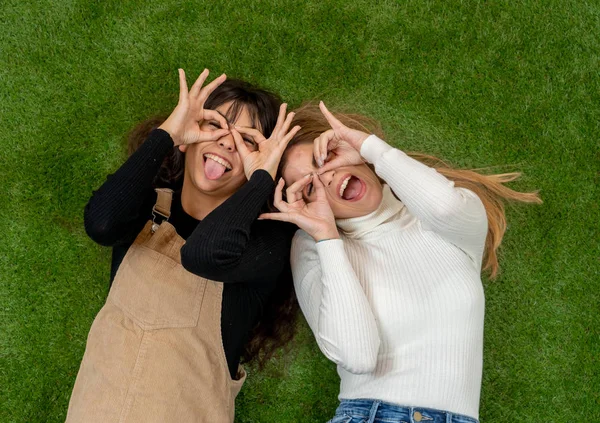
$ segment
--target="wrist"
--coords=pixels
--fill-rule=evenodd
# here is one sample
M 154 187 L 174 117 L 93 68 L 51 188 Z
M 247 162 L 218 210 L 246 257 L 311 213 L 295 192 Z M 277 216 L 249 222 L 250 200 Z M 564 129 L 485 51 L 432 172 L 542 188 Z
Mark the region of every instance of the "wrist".
M 360 153 L 362 146 L 364 142 L 370 135 L 371 134 L 363 133 L 362 133 L 360 138 L 356 139 L 352 146 L 356 151 Z
M 252 175 L 258 171 L 263 171 L 269 174 L 272 180 L 275 181 L 277 171 L 276 167 L 275 169 L 270 169 L 266 166 L 257 166 L 259 167 L 255 167 L 249 168 L 247 173 L 245 169 L 246 176 L 249 181 L 252 176 Z
M 162 124 L 156 129 L 160 129 L 168 133 L 171 138 L 172 139 L 175 146 L 177 146 L 181 145 L 181 137 L 179 137 L 177 133 L 166 122 Z
M 340 237 L 339 233 L 336 228 L 335 230 L 329 230 L 325 232 L 315 234 L 313 237 L 314 238 L 316 242 L 318 242 L 336 239 L 340 239 Z

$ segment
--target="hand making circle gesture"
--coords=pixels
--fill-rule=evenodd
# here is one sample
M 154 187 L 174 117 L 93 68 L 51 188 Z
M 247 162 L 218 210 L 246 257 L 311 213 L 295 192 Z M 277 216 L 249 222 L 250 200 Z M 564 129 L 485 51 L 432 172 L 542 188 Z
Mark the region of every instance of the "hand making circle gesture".
M 286 200 L 283 200 L 282 195 L 284 184 L 284 180 L 281 178 L 276 188 L 274 198 L 274 205 L 281 212 L 277 213 L 264 213 L 259 216 L 260 219 L 269 219 L 289 222 L 295 224 L 314 238 L 316 242 L 328 239 L 338 239 L 339 235 L 332 210 L 327 199 L 327 196 L 324 185 L 317 174 L 310 174 L 305 176 L 286 189 Z M 304 201 L 302 193 L 305 187 L 312 182 L 315 189 L 316 197 L 315 201 L 308 203 Z
M 360 149 L 364 140 L 370 135 L 362 131 L 356 130 L 348 127 L 338 120 L 326 107 L 321 100 L 319 106 L 321 111 L 330 125 L 332 129 L 321 134 L 314 142 L 314 154 L 315 160 L 320 168 L 318 172 L 320 174 L 339 167 L 361 164 L 364 162 L 360 154 Z
M 202 130 L 200 126 L 202 121 L 207 119 L 211 119 L 215 120 L 221 124 L 222 128 L 228 128 L 228 124 L 224 117 L 215 111 L 204 109 L 204 104 L 211 93 L 222 83 L 226 80 L 226 75 L 223 74 L 204 87 L 202 86 L 209 74 L 208 68 L 203 71 L 188 92 L 186 77 L 183 69 L 179 69 L 179 77 L 180 87 L 179 100 L 177 105 L 171 114 L 167 119 L 159 128 L 168 132 L 173 140 L 176 146 L 209 141 L 215 141 L 229 133 L 229 129 L 222 129 L 211 131 Z
M 257 169 L 265 169 L 274 180 L 278 166 L 284 151 L 288 143 L 301 128 L 296 126 L 289 130 L 294 115 L 293 111 L 286 116 L 287 104 L 283 103 L 280 107 L 278 119 L 275 127 L 270 137 L 267 140 L 258 129 L 233 126 L 230 129 L 232 134 L 238 151 L 242 159 L 244 170 L 248 180 Z M 257 145 L 257 149 L 253 151 L 245 144 L 241 134 L 252 137 L 254 141 Z

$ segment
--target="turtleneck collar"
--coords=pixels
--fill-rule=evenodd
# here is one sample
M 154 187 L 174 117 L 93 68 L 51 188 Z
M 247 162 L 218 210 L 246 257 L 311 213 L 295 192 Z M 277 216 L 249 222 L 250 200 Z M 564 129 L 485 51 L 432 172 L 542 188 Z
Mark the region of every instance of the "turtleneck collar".
M 373 212 L 364 216 L 346 219 L 337 219 L 336 224 L 346 236 L 353 238 L 357 238 L 370 231 L 399 213 L 404 207 L 403 203 L 396 198 L 387 184 L 384 184 L 382 200 L 377 209 Z

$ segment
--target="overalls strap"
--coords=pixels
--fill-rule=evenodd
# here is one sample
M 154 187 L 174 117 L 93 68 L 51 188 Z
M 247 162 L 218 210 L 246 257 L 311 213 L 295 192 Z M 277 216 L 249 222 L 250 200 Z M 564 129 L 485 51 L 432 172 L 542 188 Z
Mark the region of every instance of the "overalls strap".
M 153 218 L 152 233 L 156 231 L 158 227 L 163 220 L 168 220 L 170 216 L 171 212 L 171 208 L 172 198 L 173 191 L 168 188 L 156 188 L 155 190 L 157 194 L 157 199 L 152 211 Z M 163 218 L 158 222 L 156 221 L 157 215 Z

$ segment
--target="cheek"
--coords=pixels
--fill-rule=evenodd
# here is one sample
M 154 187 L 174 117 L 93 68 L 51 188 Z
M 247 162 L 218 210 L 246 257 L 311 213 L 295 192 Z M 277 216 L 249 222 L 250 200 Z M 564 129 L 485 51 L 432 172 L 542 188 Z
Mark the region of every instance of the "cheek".
M 244 172 L 243 171 L 240 173 L 232 176 L 231 180 L 237 185 L 235 186 L 240 186 L 247 182 L 247 179 Z

